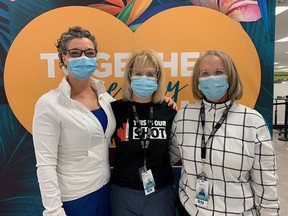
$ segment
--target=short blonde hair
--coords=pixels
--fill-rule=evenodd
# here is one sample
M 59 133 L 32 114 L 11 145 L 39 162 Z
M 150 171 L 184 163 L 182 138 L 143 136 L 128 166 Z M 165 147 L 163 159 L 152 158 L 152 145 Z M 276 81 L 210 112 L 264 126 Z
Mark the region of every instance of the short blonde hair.
M 125 101 L 132 101 L 132 92 L 133 92 L 131 88 L 131 69 L 136 65 L 144 66 L 147 62 L 148 63 L 152 64 L 155 68 L 158 74 L 158 81 L 157 79 L 158 86 L 157 90 L 153 93 L 152 98 L 152 102 L 156 104 L 159 103 L 163 102 L 164 98 L 165 90 L 164 88 L 165 76 L 163 63 L 160 57 L 156 51 L 149 49 L 151 50 L 146 50 L 137 52 L 132 54 L 128 60 L 125 66 L 124 79 L 122 89 L 122 99 Z
M 196 62 L 194 66 L 192 78 L 192 92 L 195 99 L 200 100 L 204 98 L 204 94 L 202 92 L 198 87 L 199 83 L 200 69 L 200 64 L 202 60 L 209 56 L 215 56 L 219 57 L 222 61 L 224 65 L 224 69 L 227 75 L 227 79 L 229 86 L 227 93 L 228 99 L 233 101 L 241 99 L 243 94 L 243 87 L 236 67 L 232 59 L 225 53 L 221 51 L 215 50 L 208 50 L 201 55 Z

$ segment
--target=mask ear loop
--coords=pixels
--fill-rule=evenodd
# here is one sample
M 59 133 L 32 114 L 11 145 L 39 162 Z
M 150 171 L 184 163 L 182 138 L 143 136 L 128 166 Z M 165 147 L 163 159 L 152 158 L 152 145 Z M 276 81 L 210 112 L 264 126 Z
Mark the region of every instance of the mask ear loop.
M 61 68 L 65 75 L 69 75 L 68 69 L 63 65 L 62 67 L 61 65 Z
M 65 75 L 69 75 L 69 73 L 67 67 L 68 66 L 62 65 L 61 68 Z M 63 57 L 66 58 L 68 60 L 66 56 Z

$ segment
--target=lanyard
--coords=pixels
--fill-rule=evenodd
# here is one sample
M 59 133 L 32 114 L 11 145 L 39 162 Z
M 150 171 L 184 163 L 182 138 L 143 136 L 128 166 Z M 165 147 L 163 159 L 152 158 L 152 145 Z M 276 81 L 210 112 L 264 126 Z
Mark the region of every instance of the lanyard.
M 151 133 L 152 122 L 153 116 L 153 106 L 150 107 L 150 111 L 148 123 L 147 136 L 144 143 L 144 134 L 142 132 L 139 117 L 136 108 L 136 106 L 134 105 L 132 106 L 134 119 L 136 120 L 136 125 L 138 134 L 139 134 L 142 147 L 144 155 L 144 167 L 146 167 L 146 149 L 148 149 L 150 141 Z
M 200 112 L 201 123 L 203 130 L 202 138 L 201 143 L 201 159 L 205 159 L 206 157 L 206 145 L 211 137 L 213 137 L 224 121 L 227 117 L 228 113 L 229 110 L 232 105 L 232 103 L 230 103 L 228 107 L 225 110 L 220 119 L 217 123 L 213 128 L 213 129 L 206 142 L 205 141 L 204 129 L 205 123 L 205 109 L 203 101 L 202 100 Z

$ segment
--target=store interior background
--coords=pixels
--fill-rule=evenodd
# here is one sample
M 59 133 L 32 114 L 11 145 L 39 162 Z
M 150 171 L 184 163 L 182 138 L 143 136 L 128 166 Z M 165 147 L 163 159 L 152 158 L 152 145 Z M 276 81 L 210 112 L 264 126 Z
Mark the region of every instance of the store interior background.
M 283 72 L 287 73 L 286 79 L 278 82 L 274 81 L 274 98 L 282 97 L 286 98 L 286 96 L 288 97 L 288 36 L 288 0 L 276 0 L 276 13 L 275 44 L 275 55 L 274 72 Z M 288 216 L 288 196 L 287 192 L 288 186 L 288 169 L 287 165 L 288 161 L 288 141 L 280 140 L 286 135 L 278 131 L 280 130 L 273 129 L 273 139 L 276 153 L 277 165 L 277 171 L 279 178 L 278 190 L 280 203 L 280 216 Z M 277 123 L 284 125 L 285 115 L 285 105 L 279 105 L 277 108 Z M 275 127 L 275 104 L 273 107 L 274 108 L 273 123 Z M 278 101 L 283 103 L 286 101 L 282 99 Z M 276 102 L 275 98 L 274 103 Z
M 276 0 L 276 13 L 275 42 L 275 48 L 274 69 L 275 72 L 286 72 L 288 78 L 288 0 Z M 288 80 L 287 78 L 280 81 L 274 83 L 274 98 L 281 96 L 288 96 Z M 281 105 L 277 107 L 277 124 L 284 124 L 285 110 L 285 105 Z M 273 115 L 273 124 L 275 121 L 275 115 Z M 277 102 L 284 102 L 284 100 L 280 100 Z M 275 104 L 274 106 L 274 114 L 275 112 Z

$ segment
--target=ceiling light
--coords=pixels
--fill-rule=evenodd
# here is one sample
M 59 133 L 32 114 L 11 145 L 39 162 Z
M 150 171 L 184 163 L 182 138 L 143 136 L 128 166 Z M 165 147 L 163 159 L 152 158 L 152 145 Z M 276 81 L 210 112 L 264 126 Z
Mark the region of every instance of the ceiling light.
M 275 68 L 275 69 L 284 68 L 287 66 L 278 66 L 276 67 Z
M 274 62 L 274 65 L 277 64 L 281 63 L 279 62 Z
M 274 42 L 287 42 L 288 41 L 288 37 L 286 37 L 281 39 L 280 39 Z
M 275 14 L 276 16 L 281 13 L 287 10 L 288 10 L 288 7 L 284 6 L 277 6 L 275 10 Z

